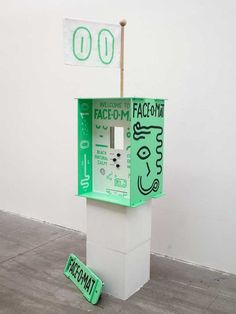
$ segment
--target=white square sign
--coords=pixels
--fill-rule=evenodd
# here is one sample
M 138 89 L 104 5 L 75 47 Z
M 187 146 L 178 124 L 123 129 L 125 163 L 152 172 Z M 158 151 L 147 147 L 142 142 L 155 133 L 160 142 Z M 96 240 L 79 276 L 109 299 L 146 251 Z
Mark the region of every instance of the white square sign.
M 100 23 L 74 19 L 65 18 L 64 21 L 64 55 L 65 63 L 70 65 L 91 66 L 120 67 L 120 58 L 121 36 L 121 27 L 120 25 Z

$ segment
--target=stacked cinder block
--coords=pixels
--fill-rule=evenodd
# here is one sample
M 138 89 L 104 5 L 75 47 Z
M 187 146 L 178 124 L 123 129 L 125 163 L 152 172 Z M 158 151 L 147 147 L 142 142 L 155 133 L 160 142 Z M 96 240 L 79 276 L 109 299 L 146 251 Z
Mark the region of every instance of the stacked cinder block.
M 143 205 L 136 208 L 121 206 L 87 199 L 87 264 L 104 282 L 104 292 L 124 300 L 131 296 L 134 292 L 138 290 L 149 280 L 150 274 L 150 250 L 151 228 L 151 200 Z

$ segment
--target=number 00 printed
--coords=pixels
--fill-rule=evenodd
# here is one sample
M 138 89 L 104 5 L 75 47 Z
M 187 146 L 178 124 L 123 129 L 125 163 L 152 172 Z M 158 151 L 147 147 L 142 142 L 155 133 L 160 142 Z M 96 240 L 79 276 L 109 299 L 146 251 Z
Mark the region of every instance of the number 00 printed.
M 66 64 L 74 65 L 87 66 L 110 67 L 120 68 L 121 31 L 121 26 L 118 24 L 108 24 L 75 19 L 66 18 L 63 25 L 64 35 L 64 56 Z
M 88 60 L 91 54 L 93 45 L 97 45 L 96 49 L 98 53 L 99 60 L 104 64 L 109 64 L 113 61 L 114 55 L 114 47 L 115 41 L 114 36 L 110 30 L 104 28 L 100 30 L 98 34 L 98 38 L 95 40 L 92 35 L 89 29 L 85 27 L 81 26 L 81 27 L 76 28 L 73 34 L 72 45 L 73 53 L 76 59 L 80 61 L 84 61 Z

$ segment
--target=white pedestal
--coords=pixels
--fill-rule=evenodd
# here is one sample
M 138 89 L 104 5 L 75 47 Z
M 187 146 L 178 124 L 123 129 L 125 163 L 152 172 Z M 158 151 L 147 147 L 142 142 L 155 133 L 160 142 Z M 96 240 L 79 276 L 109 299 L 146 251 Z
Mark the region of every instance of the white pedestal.
M 87 264 L 104 282 L 104 292 L 124 300 L 141 288 L 149 279 L 150 275 L 150 250 L 151 228 L 151 201 L 139 207 L 135 208 L 126 207 L 108 203 L 87 199 Z

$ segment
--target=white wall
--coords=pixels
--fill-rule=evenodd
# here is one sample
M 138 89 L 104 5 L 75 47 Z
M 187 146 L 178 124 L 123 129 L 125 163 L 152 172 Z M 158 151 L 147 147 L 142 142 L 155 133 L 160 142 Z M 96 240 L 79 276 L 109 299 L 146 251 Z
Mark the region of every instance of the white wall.
M 164 97 L 169 99 L 166 108 L 165 175 L 165 197 L 153 203 L 153 251 L 188 261 L 236 273 L 236 254 L 235 245 L 236 233 L 235 152 L 234 148 L 236 125 L 234 121 L 236 110 L 234 95 L 235 83 L 235 1 L 225 0 L 134 1 L 50 0 L 33 1 L 27 0 L 9 0 L 0 2 L 0 209 L 6 210 L 84 231 L 86 227 L 85 200 L 76 196 L 76 107 L 74 97 L 119 96 L 119 72 L 113 69 L 73 67 L 63 65 L 62 34 L 62 18 L 68 16 L 115 22 L 124 17 L 128 20 L 126 32 L 126 53 L 125 94 L 132 96 Z

